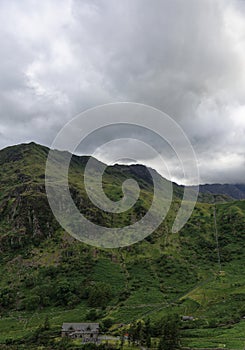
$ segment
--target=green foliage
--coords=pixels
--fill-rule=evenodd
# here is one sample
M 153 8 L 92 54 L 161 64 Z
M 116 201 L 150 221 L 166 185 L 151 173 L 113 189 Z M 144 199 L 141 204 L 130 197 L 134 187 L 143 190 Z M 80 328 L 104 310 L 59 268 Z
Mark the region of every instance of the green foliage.
M 86 315 L 86 320 L 89 321 L 95 321 L 99 318 L 100 314 L 96 311 L 98 310 L 92 308 L 92 309 L 89 310 Z
M 158 347 L 158 350 L 176 350 L 180 348 L 180 317 L 177 315 L 170 315 L 160 321 L 160 339 Z
M 14 304 L 15 298 L 16 296 L 14 291 L 10 288 L 7 287 L 1 290 L 0 291 L 0 307 L 3 308 L 12 308 Z
M 114 322 L 113 318 L 109 317 L 108 317 L 104 319 L 103 319 L 100 326 L 100 330 L 101 328 L 103 332 L 107 332 L 111 326 L 112 326 Z
M 99 283 L 95 283 L 88 288 L 88 305 L 91 307 L 103 307 L 107 306 L 112 297 L 112 292 L 111 287 L 109 284 L 102 282 L 97 282 Z
M 37 295 L 32 295 L 27 298 L 24 299 L 21 304 L 21 308 L 23 308 L 29 311 L 32 311 L 37 309 L 40 304 L 40 297 Z
M 60 350 L 64 350 L 71 349 L 72 345 L 71 343 L 72 343 L 70 339 L 66 337 L 64 338 L 62 338 L 56 346 L 57 349 Z

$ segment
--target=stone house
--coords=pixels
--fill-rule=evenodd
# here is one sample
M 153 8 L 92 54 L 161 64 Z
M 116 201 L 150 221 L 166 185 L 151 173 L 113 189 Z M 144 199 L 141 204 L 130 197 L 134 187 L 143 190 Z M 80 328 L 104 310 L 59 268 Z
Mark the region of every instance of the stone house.
M 75 339 L 76 338 L 81 338 L 84 343 L 88 342 L 92 342 L 94 343 L 98 342 L 99 330 L 99 323 L 63 323 L 62 327 L 62 331 L 61 333 L 62 337 L 67 337 Z

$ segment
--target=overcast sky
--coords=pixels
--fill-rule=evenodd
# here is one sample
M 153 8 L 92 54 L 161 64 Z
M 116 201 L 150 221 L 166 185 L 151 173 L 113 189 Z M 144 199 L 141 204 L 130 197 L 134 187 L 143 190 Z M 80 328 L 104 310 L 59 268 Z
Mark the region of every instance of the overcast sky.
M 46 0 L 42 1 L 28 0 L 0 0 L 0 46 L 1 50 L 0 79 L 0 148 L 19 143 L 33 141 L 50 146 L 58 130 L 76 114 L 88 108 L 111 102 L 126 101 L 148 104 L 167 113 L 180 124 L 192 143 L 198 158 L 201 182 L 216 182 L 245 183 L 245 1 L 229 0 L 83 0 Z M 181 174 L 176 170 L 173 162 L 172 166 L 174 174 L 172 179 L 181 182 Z M 85 154 L 94 151 L 92 141 L 84 149 Z M 147 163 L 161 171 L 161 167 L 155 159 Z M 103 141 L 104 135 L 97 135 L 98 139 Z

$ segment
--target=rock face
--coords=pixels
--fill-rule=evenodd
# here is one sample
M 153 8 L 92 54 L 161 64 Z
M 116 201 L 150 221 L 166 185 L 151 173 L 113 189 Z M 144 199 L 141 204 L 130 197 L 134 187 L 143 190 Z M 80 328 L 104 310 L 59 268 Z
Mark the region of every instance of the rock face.
M 57 225 L 50 211 L 45 191 L 44 178 L 45 163 L 48 152 L 47 148 L 33 144 L 28 144 L 10 147 L 0 151 L 0 245 L 0 249 L 17 248 L 25 245 L 31 242 L 38 241 L 50 236 L 57 227 Z
M 0 247 L 2 248 L 22 246 L 31 242 L 37 242 L 51 236 L 58 226 L 49 208 L 48 202 L 43 187 L 41 192 L 39 188 L 30 188 L 30 186 L 20 186 L 15 189 L 8 197 L 3 199 L 0 204 L 0 218 L 1 216 L 0 225 L 1 236 Z M 30 192 L 27 196 L 27 187 Z

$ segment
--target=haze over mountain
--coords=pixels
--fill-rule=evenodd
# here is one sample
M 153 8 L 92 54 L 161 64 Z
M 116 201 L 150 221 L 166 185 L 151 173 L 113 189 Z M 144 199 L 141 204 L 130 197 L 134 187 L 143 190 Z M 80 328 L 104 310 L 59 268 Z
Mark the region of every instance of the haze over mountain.
M 231 197 L 235 199 L 245 199 L 245 184 L 205 184 L 207 185 L 203 185 L 199 186 L 200 191 L 201 193 L 220 194 L 224 194 Z

